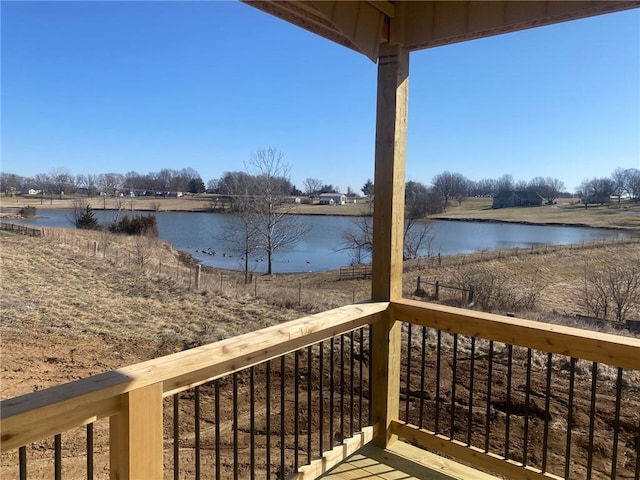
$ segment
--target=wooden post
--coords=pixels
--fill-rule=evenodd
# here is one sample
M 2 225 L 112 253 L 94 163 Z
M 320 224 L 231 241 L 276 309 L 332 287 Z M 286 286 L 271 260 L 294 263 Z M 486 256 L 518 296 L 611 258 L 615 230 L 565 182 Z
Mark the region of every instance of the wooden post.
M 377 94 L 374 209 L 373 215 L 372 296 L 373 301 L 391 301 L 402 298 L 403 248 L 406 137 L 407 125 L 409 51 L 399 46 L 382 46 L 378 63 L 378 90 Z M 373 355 L 372 362 L 371 411 L 374 428 L 374 443 L 385 448 L 398 438 L 390 433 L 390 423 L 399 416 L 399 392 L 401 332 L 401 324 L 395 320 L 391 307 L 383 319 L 373 325 L 372 346 Z
M 440 285 L 438 280 L 436 280 L 435 285 L 435 294 L 434 298 L 436 301 L 439 300 L 439 295 Z
M 199 263 L 196 267 L 195 282 L 195 288 L 196 290 L 200 288 L 201 272 L 202 267 Z
M 122 480 L 163 477 L 163 418 L 162 383 L 158 383 L 123 394 L 120 413 L 110 417 L 110 479 L 115 480 Z

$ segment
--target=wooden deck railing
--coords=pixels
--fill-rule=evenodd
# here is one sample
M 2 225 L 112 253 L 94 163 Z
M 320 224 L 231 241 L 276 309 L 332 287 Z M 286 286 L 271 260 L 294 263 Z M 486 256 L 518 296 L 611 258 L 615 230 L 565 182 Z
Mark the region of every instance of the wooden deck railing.
M 639 478 L 640 467 L 640 340 L 632 338 L 488 314 L 407 300 L 392 303 L 395 319 L 403 323 L 401 382 L 402 400 L 399 419 L 390 425 L 393 433 L 426 449 L 464 461 L 482 469 L 511 478 Z
M 19 448 L 20 477 L 25 476 L 28 469 L 25 446 L 49 437 L 55 437 L 55 478 L 62 472 L 60 434 L 80 426 L 89 425 L 102 418 L 109 418 L 110 478 L 162 478 L 165 467 L 163 457 L 166 425 L 176 421 L 162 423 L 167 409 L 163 409 L 164 396 L 174 400 L 174 417 L 180 414 L 178 393 L 193 389 L 198 396 L 203 390 L 195 388 L 213 381 L 214 403 L 220 399 L 218 379 L 227 378 L 237 385 L 239 372 L 246 371 L 253 373 L 252 367 L 274 363 L 270 372 L 272 383 L 280 385 L 280 409 L 273 403 L 273 411 L 281 411 L 291 395 L 290 386 L 298 381 L 299 371 L 289 377 L 285 376 L 285 356 L 293 353 L 296 369 L 301 349 L 314 355 L 309 347 L 329 340 L 332 350 L 326 353 L 326 363 L 332 365 L 336 354 L 336 372 L 353 371 L 354 343 L 358 341 L 358 357 L 365 358 L 362 328 L 375 322 L 387 309 L 388 303 L 371 303 L 344 307 L 135 365 L 4 401 L 1 405 L 1 452 Z M 371 429 L 361 415 L 354 416 L 354 388 L 354 375 L 349 375 L 350 391 L 345 398 L 343 385 L 344 377 L 330 380 L 338 394 L 335 401 L 341 410 L 334 421 L 338 422 L 335 433 L 332 420 L 322 450 L 329 451 L 328 460 L 318 455 L 305 470 L 317 474 L 342 458 L 330 452 L 339 443 L 341 452 L 351 451 L 371 438 Z M 277 478 L 284 478 L 289 462 L 284 453 L 285 431 L 280 427 L 281 460 Z M 230 410 L 234 418 L 231 428 L 237 446 L 238 424 L 237 403 Z M 181 450 L 177 433 L 173 439 L 174 453 Z M 297 446 L 297 425 L 286 427 L 293 435 Z M 346 349 L 350 358 L 350 368 L 342 358 Z M 235 386 L 231 394 L 238 403 L 238 391 Z M 175 459 L 173 468 L 177 479 L 180 475 L 175 465 L 180 459 Z M 358 424 L 359 435 L 355 435 L 354 418 Z M 356 439 L 342 445 L 349 435 Z M 357 340 L 350 332 L 360 330 Z M 279 430 L 266 426 L 267 433 Z M 346 419 L 345 411 L 350 411 L 350 418 Z M 362 399 L 356 408 L 362 410 Z M 334 391 L 330 395 L 333 408 Z M 276 380 L 277 364 L 280 378 Z M 316 437 L 315 443 L 324 443 Z M 304 462 L 295 465 L 298 470 Z M 216 468 L 217 479 L 221 472 Z
M 87 477 L 93 478 L 92 426 L 99 418 L 108 418 L 109 463 L 96 477 L 108 472 L 111 478 L 183 478 L 185 472 L 201 478 L 284 478 L 297 472 L 297 478 L 315 478 L 369 440 L 398 437 L 482 469 L 514 478 L 639 477 L 640 340 L 406 300 L 344 307 L 2 402 L 1 408 L 2 452 L 20 448 L 16 460 L 25 479 L 29 457 L 26 445 L 54 436 L 54 477 L 60 478 L 65 470 L 60 465 L 64 431 L 87 425 Z M 382 409 L 374 404 L 384 394 L 386 375 L 380 376 L 376 363 L 368 326 L 389 328 L 395 322 L 402 327 L 401 348 L 390 348 L 385 367 L 395 379 L 386 395 L 388 434 L 378 435 L 384 424 L 377 416 Z

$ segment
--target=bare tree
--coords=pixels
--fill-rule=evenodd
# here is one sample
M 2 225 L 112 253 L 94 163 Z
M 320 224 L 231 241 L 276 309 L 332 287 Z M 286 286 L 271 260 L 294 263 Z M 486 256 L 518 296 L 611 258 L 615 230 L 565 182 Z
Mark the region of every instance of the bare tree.
M 640 305 L 640 261 L 629 264 L 616 262 L 597 267 L 585 263 L 585 274 L 584 297 L 587 314 L 606 319 L 611 317 L 620 322 L 625 321 L 630 311 Z
M 273 274 L 273 257 L 278 251 L 295 246 L 309 233 L 310 229 L 299 216 L 292 215 L 296 205 L 291 200 L 292 185 L 289 179 L 289 166 L 282 162 L 283 154 L 273 147 L 261 149 L 252 154 L 246 166 L 248 171 L 256 178 L 255 188 L 248 207 L 256 213 L 256 234 L 258 241 L 258 249 L 264 252 L 267 258 L 267 274 Z
M 431 234 L 432 224 L 423 220 L 430 213 L 432 208 L 441 208 L 441 197 L 438 193 L 418 182 L 408 181 L 405 188 L 405 214 L 403 236 L 403 259 L 412 259 L 424 255 L 425 249 L 429 255 L 433 238 Z M 353 263 L 362 263 L 363 259 L 371 254 L 373 243 L 373 228 L 371 204 L 362 209 L 360 216 L 354 217 L 351 227 L 342 233 L 342 242 L 339 250 L 350 250 Z M 431 205 L 436 198 L 437 207 Z
M 34 180 L 37 186 L 40 191 L 41 204 L 42 204 L 45 196 L 50 190 L 51 186 L 51 180 L 48 174 L 43 173 L 39 173 L 34 176 Z
M 349 250 L 352 264 L 360 264 L 369 259 L 373 248 L 373 231 L 372 204 L 370 201 L 368 204 L 361 207 L 361 213 L 358 217 L 353 217 L 350 227 L 342 232 L 342 240 L 341 245 L 337 250 Z
M 443 197 L 444 201 L 444 209 L 452 198 L 459 198 L 463 196 L 467 189 L 468 180 L 461 174 L 446 171 L 435 176 L 432 181 L 434 187 L 438 189 Z
M 230 210 L 232 216 L 228 217 L 221 234 L 217 238 L 233 245 L 234 252 L 238 254 L 243 262 L 245 284 L 249 282 L 250 260 L 256 253 L 258 249 L 258 216 L 252 204 L 252 195 L 255 188 L 255 179 L 249 175 L 241 174 L 225 173 L 223 187 L 226 195 L 233 199 Z
M 640 200 L 640 169 L 630 168 L 632 169 L 627 169 L 626 191 L 629 196 L 631 201 L 635 201 L 636 202 Z
M 615 190 L 615 185 L 613 179 L 602 177 L 583 181 L 579 188 L 579 194 L 586 210 L 589 203 L 603 205 L 609 203 L 611 195 L 613 195 Z
M 546 199 L 547 204 L 552 205 L 558 196 L 565 187 L 563 182 L 557 178 L 549 177 L 544 178 L 542 177 L 534 177 L 527 185 L 527 190 L 536 192 Z
M 62 198 L 64 197 L 64 192 L 70 190 L 73 182 L 72 180 L 73 178 L 69 170 L 65 168 L 55 168 L 50 171 L 49 176 L 54 192 Z
M 320 179 L 312 178 L 307 178 L 304 182 L 304 186 L 305 192 L 308 196 L 312 196 L 317 194 L 321 189 L 323 184 Z
M 611 179 L 613 182 L 613 195 L 617 197 L 618 205 L 619 205 L 621 201 L 621 197 L 626 193 L 627 177 L 627 170 L 622 168 L 618 168 L 613 171 L 611 175 Z

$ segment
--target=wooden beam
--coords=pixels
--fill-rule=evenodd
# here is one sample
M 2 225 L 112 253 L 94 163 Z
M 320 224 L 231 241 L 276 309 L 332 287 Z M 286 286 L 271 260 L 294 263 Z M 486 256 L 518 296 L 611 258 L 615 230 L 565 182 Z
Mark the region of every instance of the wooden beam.
M 379 59 L 377 108 L 374 201 L 372 292 L 372 298 L 386 301 L 401 298 L 402 294 L 405 158 L 407 119 L 409 52 L 399 47 L 384 47 Z M 384 448 L 395 440 L 388 427 L 391 421 L 397 418 L 399 410 L 400 346 L 400 323 L 387 311 L 385 317 L 373 325 L 372 348 L 373 354 L 371 388 L 372 394 L 371 405 L 374 428 L 374 443 Z
M 409 51 L 397 46 L 383 48 L 379 59 L 376 125 L 373 232 L 372 299 L 376 301 L 391 301 L 402 297 L 403 243 L 405 178 L 406 139 L 407 125 L 409 66 Z
M 110 479 L 115 480 L 124 480 L 148 478 L 155 478 L 159 479 L 163 477 L 163 407 L 162 384 L 158 383 L 122 395 L 122 407 L 120 413 L 110 417 L 110 436 L 109 440 L 110 454 Z
M 367 2 L 379 10 L 387 16 L 387 17 L 392 18 L 395 16 L 395 6 L 388 1 L 376 0 L 369 0 Z

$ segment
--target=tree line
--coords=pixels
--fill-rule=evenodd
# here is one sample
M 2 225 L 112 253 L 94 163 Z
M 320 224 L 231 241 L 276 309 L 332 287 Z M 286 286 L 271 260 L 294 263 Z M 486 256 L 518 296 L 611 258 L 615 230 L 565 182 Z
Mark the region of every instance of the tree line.
M 163 195 L 168 192 L 207 193 L 228 195 L 235 185 L 248 180 L 250 175 L 245 171 L 227 171 L 219 178 L 210 179 L 206 184 L 199 173 L 195 169 L 189 167 L 178 170 L 166 169 L 145 174 L 132 171 L 125 174 L 115 173 L 83 174 L 73 175 L 67 168 L 55 168 L 47 173 L 39 173 L 30 178 L 11 173 L 0 172 L 0 189 L 5 195 L 33 189 L 44 195 L 57 196 L 80 193 L 91 197 L 101 195 L 113 196 L 123 192 L 145 193 L 149 195 Z M 585 179 L 573 193 L 566 191 L 564 183 L 559 178 L 537 176 L 528 181 L 514 179 L 512 174 L 505 174 L 497 178 L 486 178 L 473 181 L 460 173 L 445 171 L 434 176 L 429 184 L 409 180 L 406 187 L 418 191 L 429 200 L 426 210 L 430 213 L 441 213 L 454 201 L 460 203 L 469 197 L 493 197 L 503 191 L 536 191 L 550 204 L 554 203 L 557 198 L 577 196 L 586 204 L 600 204 L 609 203 L 611 197 L 617 197 L 619 203 L 624 196 L 633 201 L 640 201 L 640 169 L 630 168 L 616 168 L 610 176 Z M 302 190 L 298 188 L 287 178 L 282 178 L 281 189 L 291 196 L 316 197 L 324 193 L 340 193 L 340 187 L 316 178 L 309 177 L 303 181 Z M 371 197 L 374 191 L 374 183 L 368 178 L 360 190 L 364 196 Z M 360 195 L 349 186 L 346 191 L 346 196 L 355 197 Z

